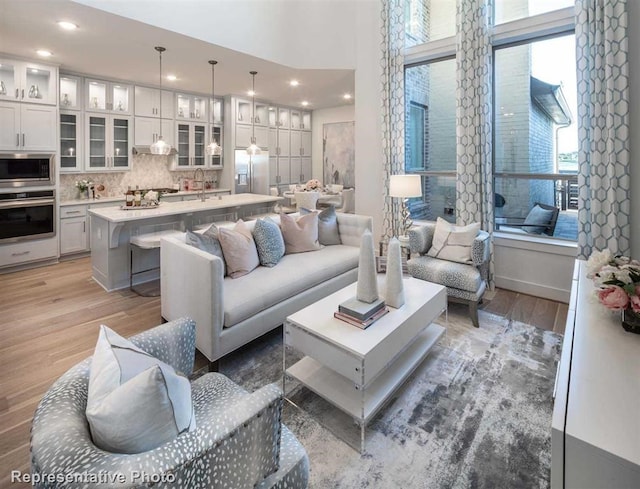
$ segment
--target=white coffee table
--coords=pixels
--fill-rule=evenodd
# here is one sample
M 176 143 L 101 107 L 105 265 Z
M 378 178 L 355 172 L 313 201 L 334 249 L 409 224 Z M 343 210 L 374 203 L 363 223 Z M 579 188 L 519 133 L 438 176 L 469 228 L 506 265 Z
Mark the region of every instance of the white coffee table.
M 338 310 L 338 304 L 356 295 L 356 283 L 352 284 L 288 317 L 284 324 L 283 391 L 289 400 L 286 381 L 294 379 L 352 417 L 360 427 L 360 452 L 364 450 L 366 425 L 396 390 L 424 359 L 431 349 L 445 332 L 445 327 L 431 323 L 447 309 L 446 287 L 413 278 L 408 277 L 404 279 L 405 304 L 399 309 L 390 308 L 390 312 L 364 330 L 334 318 L 333 313 Z M 293 349 L 304 356 L 293 365 L 287 367 L 287 352 Z

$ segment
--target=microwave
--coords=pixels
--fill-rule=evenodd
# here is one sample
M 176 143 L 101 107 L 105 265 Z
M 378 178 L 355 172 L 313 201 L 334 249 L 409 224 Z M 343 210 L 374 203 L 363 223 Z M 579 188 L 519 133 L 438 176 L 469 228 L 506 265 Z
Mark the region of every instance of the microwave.
M 55 184 L 55 154 L 24 154 L 2 153 L 0 156 L 0 187 L 52 186 Z

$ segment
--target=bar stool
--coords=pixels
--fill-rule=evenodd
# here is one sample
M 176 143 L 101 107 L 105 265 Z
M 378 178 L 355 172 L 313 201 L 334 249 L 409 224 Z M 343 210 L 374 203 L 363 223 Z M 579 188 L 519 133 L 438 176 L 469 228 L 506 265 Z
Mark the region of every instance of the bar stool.
M 159 269 L 160 265 L 134 272 L 134 248 L 141 250 L 151 250 L 160 248 L 161 238 L 167 236 L 176 236 L 183 233 L 175 229 L 163 229 L 156 231 L 142 234 L 132 235 L 129 242 L 130 260 L 130 290 L 143 297 L 156 297 L 160 295 L 159 288 L 149 293 L 142 292 L 133 287 L 133 276 Z

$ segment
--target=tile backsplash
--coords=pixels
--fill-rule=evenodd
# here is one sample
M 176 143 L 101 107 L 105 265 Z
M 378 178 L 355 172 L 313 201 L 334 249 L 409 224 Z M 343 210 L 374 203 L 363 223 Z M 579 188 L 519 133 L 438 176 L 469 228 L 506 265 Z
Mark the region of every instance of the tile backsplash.
M 153 155 L 135 155 L 132 160 L 131 170 L 123 172 L 60 174 L 60 201 L 73 200 L 79 198 L 79 192 L 74 185 L 76 181 L 82 179 L 89 179 L 97 185 L 102 183 L 105 187 L 104 196 L 123 196 L 129 185 L 134 189 L 136 185 L 142 189 L 171 187 L 175 184 L 179 184 L 184 178 L 193 178 L 194 170 L 182 171 L 169 171 L 169 163 L 166 157 Z M 215 180 L 220 181 L 220 170 L 205 170 L 205 180 Z

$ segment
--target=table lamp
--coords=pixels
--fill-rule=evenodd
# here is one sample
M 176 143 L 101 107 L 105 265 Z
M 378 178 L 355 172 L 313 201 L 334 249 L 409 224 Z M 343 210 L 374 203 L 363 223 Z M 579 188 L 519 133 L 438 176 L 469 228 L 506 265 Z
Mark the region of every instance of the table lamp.
M 422 197 L 422 190 L 421 175 L 390 175 L 389 197 L 401 198 L 401 226 L 399 238 L 407 239 L 406 233 L 412 224 L 410 217 L 410 213 L 406 203 L 409 197 Z

